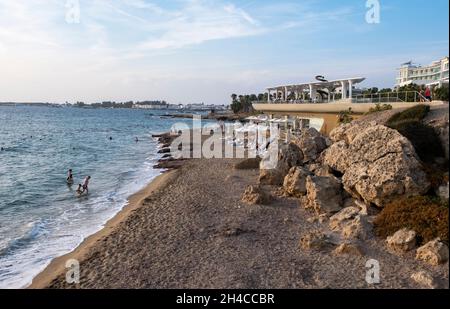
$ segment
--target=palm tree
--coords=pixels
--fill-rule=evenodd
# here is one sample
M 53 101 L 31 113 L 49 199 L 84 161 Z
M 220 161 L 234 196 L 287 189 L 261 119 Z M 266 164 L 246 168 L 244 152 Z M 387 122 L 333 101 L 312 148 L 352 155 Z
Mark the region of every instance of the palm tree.
M 235 102 L 237 98 L 237 95 L 236 94 L 232 94 L 231 96 L 232 100 L 232 102 Z

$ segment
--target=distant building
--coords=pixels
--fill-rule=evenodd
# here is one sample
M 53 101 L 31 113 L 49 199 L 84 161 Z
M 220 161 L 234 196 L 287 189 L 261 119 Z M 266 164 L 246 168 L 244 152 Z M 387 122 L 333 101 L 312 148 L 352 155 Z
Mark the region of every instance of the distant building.
M 414 65 L 411 61 L 403 64 L 398 70 L 398 75 L 396 79 L 396 83 L 395 87 L 401 87 L 410 84 L 414 83 L 414 84 L 431 86 L 433 85 L 442 86 L 442 84 L 449 84 L 449 57 L 445 57 L 441 59 L 433 62 L 427 66 Z
M 133 108 L 146 109 L 168 109 L 169 105 L 164 101 L 147 101 L 143 102 L 136 102 L 133 106 Z
M 193 104 L 188 104 L 184 106 L 185 111 L 186 110 L 195 111 L 210 111 L 212 110 L 217 111 L 226 110 L 226 107 L 223 105 L 213 105 L 215 104 L 206 105 L 203 103 L 191 103 Z

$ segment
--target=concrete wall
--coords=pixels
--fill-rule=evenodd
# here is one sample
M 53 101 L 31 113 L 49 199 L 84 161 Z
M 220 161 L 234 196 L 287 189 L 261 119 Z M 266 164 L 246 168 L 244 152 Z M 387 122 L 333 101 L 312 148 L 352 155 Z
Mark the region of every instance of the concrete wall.
M 350 107 L 354 113 L 358 113 L 363 114 L 369 111 L 370 109 L 375 107 L 377 105 L 374 103 L 351 103 L 347 101 L 342 102 L 328 103 L 319 103 L 315 104 L 311 103 L 301 104 L 287 104 L 282 103 L 276 104 L 253 104 L 254 109 L 265 113 L 272 112 L 283 112 L 287 114 L 298 112 L 325 113 L 332 113 L 336 114 L 342 111 L 347 111 Z M 431 103 L 396 103 L 381 103 L 384 104 L 388 104 L 392 105 L 393 109 L 402 108 L 406 108 L 421 104 L 427 104 L 433 106 L 445 104 L 441 101 L 435 101 Z
M 376 104 L 364 103 L 349 103 L 347 100 L 342 102 L 334 103 L 306 104 L 252 104 L 255 110 L 264 112 L 266 114 L 271 114 L 277 117 L 282 117 L 287 115 L 292 116 L 296 116 L 300 118 L 320 118 L 324 120 L 323 126 L 320 131 L 324 134 L 327 135 L 335 128 L 339 125 L 338 118 L 339 113 L 343 111 L 347 111 L 350 107 L 355 114 L 352 115 L 353 119 L 357 119 L 370 110 L 370 108 L 375 107 Z M 384 103 L 392 105 L 393 109 L 406 108 L 425 103 Z M 426 103 L 431 106 L 437 106 L 445 104 L 441 101 L 437 101 L 430 103 Z

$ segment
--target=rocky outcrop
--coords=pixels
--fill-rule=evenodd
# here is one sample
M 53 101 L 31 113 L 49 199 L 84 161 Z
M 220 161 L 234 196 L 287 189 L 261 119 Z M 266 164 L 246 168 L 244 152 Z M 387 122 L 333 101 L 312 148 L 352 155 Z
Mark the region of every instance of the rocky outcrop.
M 386 241 L 388 249 L 392 252 L 396 254 L 403 254 L 409 251 L 414 249 L 416 245 L 416 232 L 405 228 L 398 231 L 393 235 L 388 237 Z
M 331 135 L 335 143 L 324 152 L 324 163 L 329 165 L 333 169 L 343 174 L 342 180 L 344 189 L 354 197 L 362 199 L 367 203 L 373 203 L 378 206 L 382 206 L 400 196 L 411 196 L 423 194 L 428 190 L 429 184 L 423 171 L 412 144 L 397 131 L 381 125 L 358 124 L 353 126 L 349 124 L 334 129 Z
M 448 261 L 449 255 L 449 251 L 448 247 L 438 238 L 434 240 L 427 243 L 421 247 L 417 249 L 416 255 L 416 259 L 427 263 L 434 266 L 444 263 Z
M 303 161 L 305 163 L 311 162 L 315 161 L 326 148 L 327 148 L 328 144 L 326 138 L 319 133 L 316 129 L 312 128 L 307 128 L 309 129 L 304 130 L 300 136 L 300 137 L 292 139 L 292 142 L 296 144 L 301 150 L 304 156 Z
M 284 145 L 279 149 L 278 156 L 278 160 L 275 168 L 269 169 L 261 168 L 260 173 L 259 180 L 260 184 L 271 185 L 282 185 L 285 177 L 289 171 L 292 167 L 301 165 L 303 161 L 303 156 L 302 152 L 298 146 L 292 143 L 287 144 L 289 145 Z
M 437 107 L 432 107 L 430 111 L 424 120 L 424 123 L 434 128 L 435 131 L 438 135 L 445 153 L 445 156 L 448 161 L 449 157 L 449 111 L 448 104 Z
M 247 204 L 252 205 L 266 205 L 271 203 L 272 197 L 260 187 L 258 186 L 248 186 L 244 192 L 241 201 Z
M 284 180 L 283 186 L 285 193 L 291 196 L 298 197 L 306 195 L 307 192 L 306 187 L 306 178 L 312 174 L 307 169 L 302 167 L 297 166 L 291 168 L 286 176 Z
M 324 213 L 334 213 L 340 210 L 342 206 L 342 197 L 341 182 L 335 177 L 312 176 L 308 176 L 306 180 L 307 199 L 307 203 L 306 207 L 313 207 L 317 214 Z

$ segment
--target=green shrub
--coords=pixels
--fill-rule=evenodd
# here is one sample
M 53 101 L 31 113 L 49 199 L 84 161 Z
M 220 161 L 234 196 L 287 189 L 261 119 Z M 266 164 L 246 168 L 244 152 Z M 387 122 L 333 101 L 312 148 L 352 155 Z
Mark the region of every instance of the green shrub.
M 437 88 L 434 89 L 434 98 L 432 99 L 443 101 L 449 101 L 449 86 L 447 85 L 448 86 L 444 86 Z
M 349 123 L 353 121 L 355 119 L 350 115 L 353 115 L 354 114 L 351 108 L 347 109 L 349 110 L 342 111 L 339 113 L 338 118 L 338 122 L 341 124 Z
M 391 128 L 396 130 L 410 141 L 414 147 L 417 154 L 423 162 L 433 163 L 435 159 L 441 157 L 441 158 L 445 157 L 445 153 L 438 135 L 432 127 L 428 126 L 417 120 L 403 120 L 387 126 Z
M 382 111 L 390 110 L 392 109 L 392 105 L 389 104 L 385 104 L 381 105 L 380 103 L 376 103 L 375 107 L 370 108 L 369 111 L 365 114 L 369 114 Z
M 408 228 L 414 230 L 417 235 L 417 240 L 419 244 L 423 244 L 438 237 L 448 244 L 449 227 L 448 222 L 449 209 L 437 201 L 429 197 L 419 196 L 414 197 L 401 198 L 388 204 L 380 213 L 374 221 L 374 225 L 375 233 L 379 236 L 385 238 L 393 234 L 397 231 L 403 228 Z
M 393 115 L 387 122 L 388 127 L 389 126 L 394 124 L 397 122 L 407 120 L 415 120 L 420 121 L 424 119 L 426 117 L 430 110 L 430 106 L 426 105 L 420 104 Z

